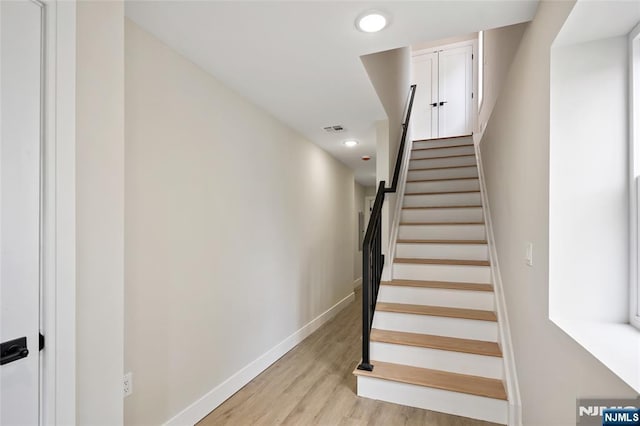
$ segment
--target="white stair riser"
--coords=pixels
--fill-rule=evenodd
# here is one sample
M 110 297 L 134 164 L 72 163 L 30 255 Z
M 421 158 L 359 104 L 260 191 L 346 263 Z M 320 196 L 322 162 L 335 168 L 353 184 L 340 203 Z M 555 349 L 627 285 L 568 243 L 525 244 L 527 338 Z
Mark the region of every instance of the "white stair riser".
M 479 179 L 466 179 L 462 180 L 431 181 L 423 182 L 407 182 L 405 192 L 406 193 L 442 192 L 455 191 L 476 191 L 480 189 L 479 183 Z
M 428 168 L 447 167 L 469 165 L 476 165 L 476 160 L 475 156 L 466 156 L 464 157 L 454 157 L 434 159 L 415 160 L 411 160 L 409 167 L 411 169 L 418 169 Z
M 476 225 L 401 225 L 399 228 L 398 239 L 428 239 L 475 240 L 485 240 L 485 227 L 481 224 Z
M 429 149 L 412 151 L 411 155 L 411 159 L 419 159 L 439 157 L 443 157 L 455 155 L 475 155 L 475 148 L 471 145 L 466 146 L 456 146 L 449 148 L 433 149 Z
M 468 144 L 473 143 L 472 137 L 466 137 L 464 138 L 459 138 L 447 139 L 424 141 L 415 141 L 411 144 L 413 149 L 431 148 L 446 147 Z
M 403 209 L 401 215 L 401 222 L 479 222 L 483 221 L 483 213 L 481 207 L 471 207 L 467 208 L 448 208 L 426 209 Z
M 466 177 L 478 177 L 477 166 L 469 166 L 467 167 L 453 168 L 430 170 L 424 170 L 408 171 L 408 181 L 428 179 L 442 179 Z
M 379 342 L 371 342 L 370 351 L 373 360 L 417 367 L 491 378 L 500 380 L 504 379 L 503 362 L 502 357 L 497 357 L 419 347 Z
M 448 194 L 416 195 L 405 195 L 403 199 L 403 207 L 418 207 L 441 206 L 479 205 L 481 204 L 481 197 L 479 192 L 474 192 L 470 193 Z
M 427 334 L 452 337 L 478 340 L 496 342 L 498 333 L 497 322 L 432 316 L 424 315 L 389 312 L 376 310 L 374 315 L 373 328 L 396 331 Z
M 494 311 L 494 292 L 465 290 L 439 289 L 404 286 L 394 286 L 382 285 L 379 291 L 378 298 L 378 302 L 430 305 L 457 308 L 462 308 Z
M 419 408 L 503 424 L 507 424 L 508 416 L 508 405 L 507 401 L 449 391 L 368 377 L 358 376 L 357 392 L 359 396 Z
M 415 264 L 395 263 L 393 267 L 393 279 L 418 280 L 446 281 L 453 282 L 476 283 L 490 283 L 491 279 L 490 266 L 449 265 Z
M 399 243 L 396 247 L 395 256 L 401 258 L 434 259 L 448 259 L 471 260 L 488 260 L 488 248 L 486 244 L 417 244 Z

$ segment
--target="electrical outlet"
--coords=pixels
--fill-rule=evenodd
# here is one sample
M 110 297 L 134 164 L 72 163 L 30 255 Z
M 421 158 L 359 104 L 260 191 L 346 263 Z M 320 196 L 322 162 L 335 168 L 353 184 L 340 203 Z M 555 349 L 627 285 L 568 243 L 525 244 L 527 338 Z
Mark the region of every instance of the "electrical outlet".
M 129 372 L 124 375 L 123 380 L 123 396 L 126 397 L 132 394 L 133 390 L 132 373 L 133 372 Z

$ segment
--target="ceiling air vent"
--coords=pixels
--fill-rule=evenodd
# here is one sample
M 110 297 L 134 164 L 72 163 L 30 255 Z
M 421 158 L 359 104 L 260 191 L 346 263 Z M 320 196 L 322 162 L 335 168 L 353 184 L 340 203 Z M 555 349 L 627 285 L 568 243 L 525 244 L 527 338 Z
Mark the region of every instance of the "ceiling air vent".
M 325 132 L 330 133 L 337 133 L 342 132 L 345 130 L 343 126 L 341 125 L 335 125 L 331 126 L 328 126 L 323 128 Z

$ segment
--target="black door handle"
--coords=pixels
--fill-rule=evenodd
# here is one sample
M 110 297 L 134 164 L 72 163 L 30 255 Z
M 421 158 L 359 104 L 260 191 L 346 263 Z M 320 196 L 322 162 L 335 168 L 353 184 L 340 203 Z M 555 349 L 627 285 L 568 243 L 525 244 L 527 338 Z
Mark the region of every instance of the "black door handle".
M 436 103 L 431 103 L 430 105 L 433 107 L 439 106 L 438 105 L 437 101 Z
M 0 344 L 0 365 L 2 365 L 27 357 L 29 353 L 27 346 L 27 337 L 22 337 L 20 338 L 4 342 Z
M 446 101 L 442 101 L 438 104 L 441 106 L 442 106 L 446 103 L 448 102 Z

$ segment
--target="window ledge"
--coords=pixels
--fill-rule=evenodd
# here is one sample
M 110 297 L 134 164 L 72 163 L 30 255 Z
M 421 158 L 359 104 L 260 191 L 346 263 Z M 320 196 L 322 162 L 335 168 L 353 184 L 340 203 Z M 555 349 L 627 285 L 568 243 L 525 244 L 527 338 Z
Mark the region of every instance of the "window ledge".
M 550 319 L 578 343 L 636 391 L 640 393 L 640 331 L 629 324 L 609 323 L 561 318 Z

